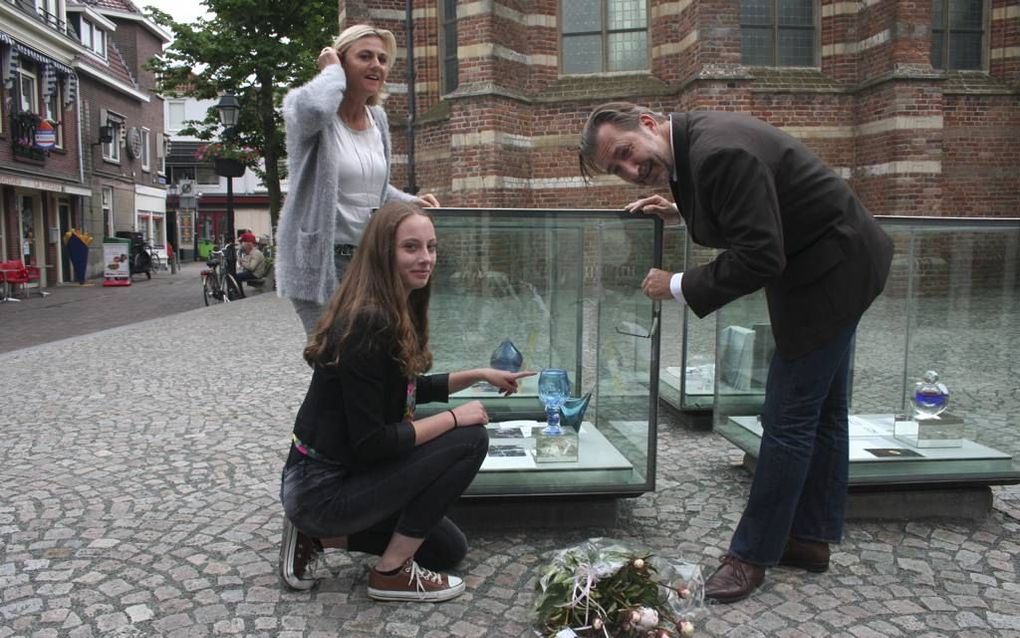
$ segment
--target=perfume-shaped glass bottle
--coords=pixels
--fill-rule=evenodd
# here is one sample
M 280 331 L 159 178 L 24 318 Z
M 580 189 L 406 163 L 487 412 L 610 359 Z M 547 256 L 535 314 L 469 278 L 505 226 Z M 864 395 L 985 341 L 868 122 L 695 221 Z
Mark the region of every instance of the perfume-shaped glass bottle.
M 913 410 L 915 419 L 921 420 L 935 418 L 948 408 L 949 392 L 946 386 L 938 381 L 938 373 L 930 369 L 925 374 L 922 381 L 916 382 L 912 398 Z

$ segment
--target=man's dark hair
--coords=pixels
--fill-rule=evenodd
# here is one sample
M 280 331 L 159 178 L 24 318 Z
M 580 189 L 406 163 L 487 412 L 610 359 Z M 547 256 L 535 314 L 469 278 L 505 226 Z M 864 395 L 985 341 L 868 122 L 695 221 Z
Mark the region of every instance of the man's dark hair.
M 581 139 L 578 151 L 580 171 L 586 183 L 590 183 L 594 175 L 605 172 L 595 162 L 596 145 L 598 132 L 602 125 L 611 124 L 622 131 L 637 130 L 640 126 L 640 116 L 644 114 L 650 115 L 657 121 L 661 123 L 667 121 L 667 116 L 629 102 L 610 102 L 597 107 L 589 116 L 581 132 Z

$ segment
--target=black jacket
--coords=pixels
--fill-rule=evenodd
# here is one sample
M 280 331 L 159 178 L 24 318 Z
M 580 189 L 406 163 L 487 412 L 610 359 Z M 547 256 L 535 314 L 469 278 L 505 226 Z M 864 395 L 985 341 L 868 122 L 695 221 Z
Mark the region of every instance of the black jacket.
M 415 434 L 410 422 L 405 416 L 409 379 L 402 375 L 396 357 L 394 336 L 378 316 L 362 315 L 357 321 L 353 337 L 342 350 L 337 366 L 315 368 L 307 394 L 298 412 L 293 432 L 303 443 L 328 459 L 353 472 L 365 469 L 378 462 L 400 458 L 408 454 L 415 446 Z M 448 400 L 448 374 L 415 377 L 415 403 Z
M 893 244 L 847 184 L 802 143 L 773 126 L 749 116 L 722 112 L 672 113 L 672 139 L 677 178 L 669 186 L 694 243 L 724 249 L 713 262 L 685 270 L 682 282 L 683 295 L 693 312 L 701 317 L 740 297 L 764 287 L 778 352 L 791 359 L 812 351 L 859 318 L 884 287 L 892 261 Z

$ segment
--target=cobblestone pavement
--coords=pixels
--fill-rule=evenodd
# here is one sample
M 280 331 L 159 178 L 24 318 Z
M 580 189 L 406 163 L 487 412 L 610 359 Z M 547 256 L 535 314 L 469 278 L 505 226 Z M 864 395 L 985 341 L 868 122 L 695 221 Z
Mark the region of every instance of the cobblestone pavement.
M 332 577 L 311 593 L 281 590 L 275 572 L 281 522 L 277 485 L 293 419 L 310 374 L 299 358 L 302 330 L 288 303 L 267 294 L 238 303 L 196 310 L 0 355 L 3 435 L 0 460 L 0 636 L 252 636 L 435 637 L 529 636 L 534 583 L 551 550 L 597 535 L 612 536 L 712 568 L 723 553 L 747 495 L 750 477 L 737 465 L 742 455 L 714 433 L 685 430 L 671 415 L 660 411 L 657 492 L 622 502 L 619 519 L 604 528 L 468 530 L 473 547 L 461 569 L 469 588 L 464 596 L 446 604 L 374 603 L 366 597 L 367 557 L 335 551 L 327 556 Z M 701 636 L 912 636 L 1020 636 L 1020 512 L 1014 490 L 998 490 L 995 511 L 985 521 L 852 522 L 827 574 L 815 575 L 783 568 L 772 569 L 763 588 L 747 602 L 708 608 L 697 622 Z
M 172 274 L 168 271 L 157 272 L 150 281 L 142 275 L 133 276 L 133 285 L 125 287 L 102 287 L 100 279 L 89 279 L 84 286 L 69 284 L 45 288 L 50 294 L 43 298 L 33 292 L 20 302 L 0 304 L 0 322 L 4 326 L 0 333 L 0 353 L 64 338 L 69 338 L 197 308 L 203 306 L 200 272 L 205 267 L 204 262 L 186 262 L 178 273 Z

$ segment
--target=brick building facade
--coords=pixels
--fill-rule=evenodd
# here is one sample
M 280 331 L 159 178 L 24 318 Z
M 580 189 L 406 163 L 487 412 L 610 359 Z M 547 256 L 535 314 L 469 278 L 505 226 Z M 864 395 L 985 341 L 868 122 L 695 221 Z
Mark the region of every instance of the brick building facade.
M 716 109 L 746 112 L 775 124 L 804 141 L 852 185 L 875 214 L 954 216 L 1018 216 L 1020 209 L 1020 5 L 1013 0 L 939 0 L 917 3 L 895 0 L 782 2 L 765 0 L 413 0 L 416 117 L 413 149 L 407 130 L 406 3 L 402 0 L 340 0 L 341 28 L 364 21 L 395 31 L 401 50 L 390 74 L 388 107 L 394 134 L 394 184 L 404 188 L 410 183 L 409 158 L 413 151 L 413 181 L 421 190 L 435 192 L 447 206 L 562 207 L 619 207 L 644 191 L 610 178 L 599 178 L 590 189 L 581 182 L 574 150 L 582 123 L 594 105 L 619 98 L 634 101 L 662 111 Z

